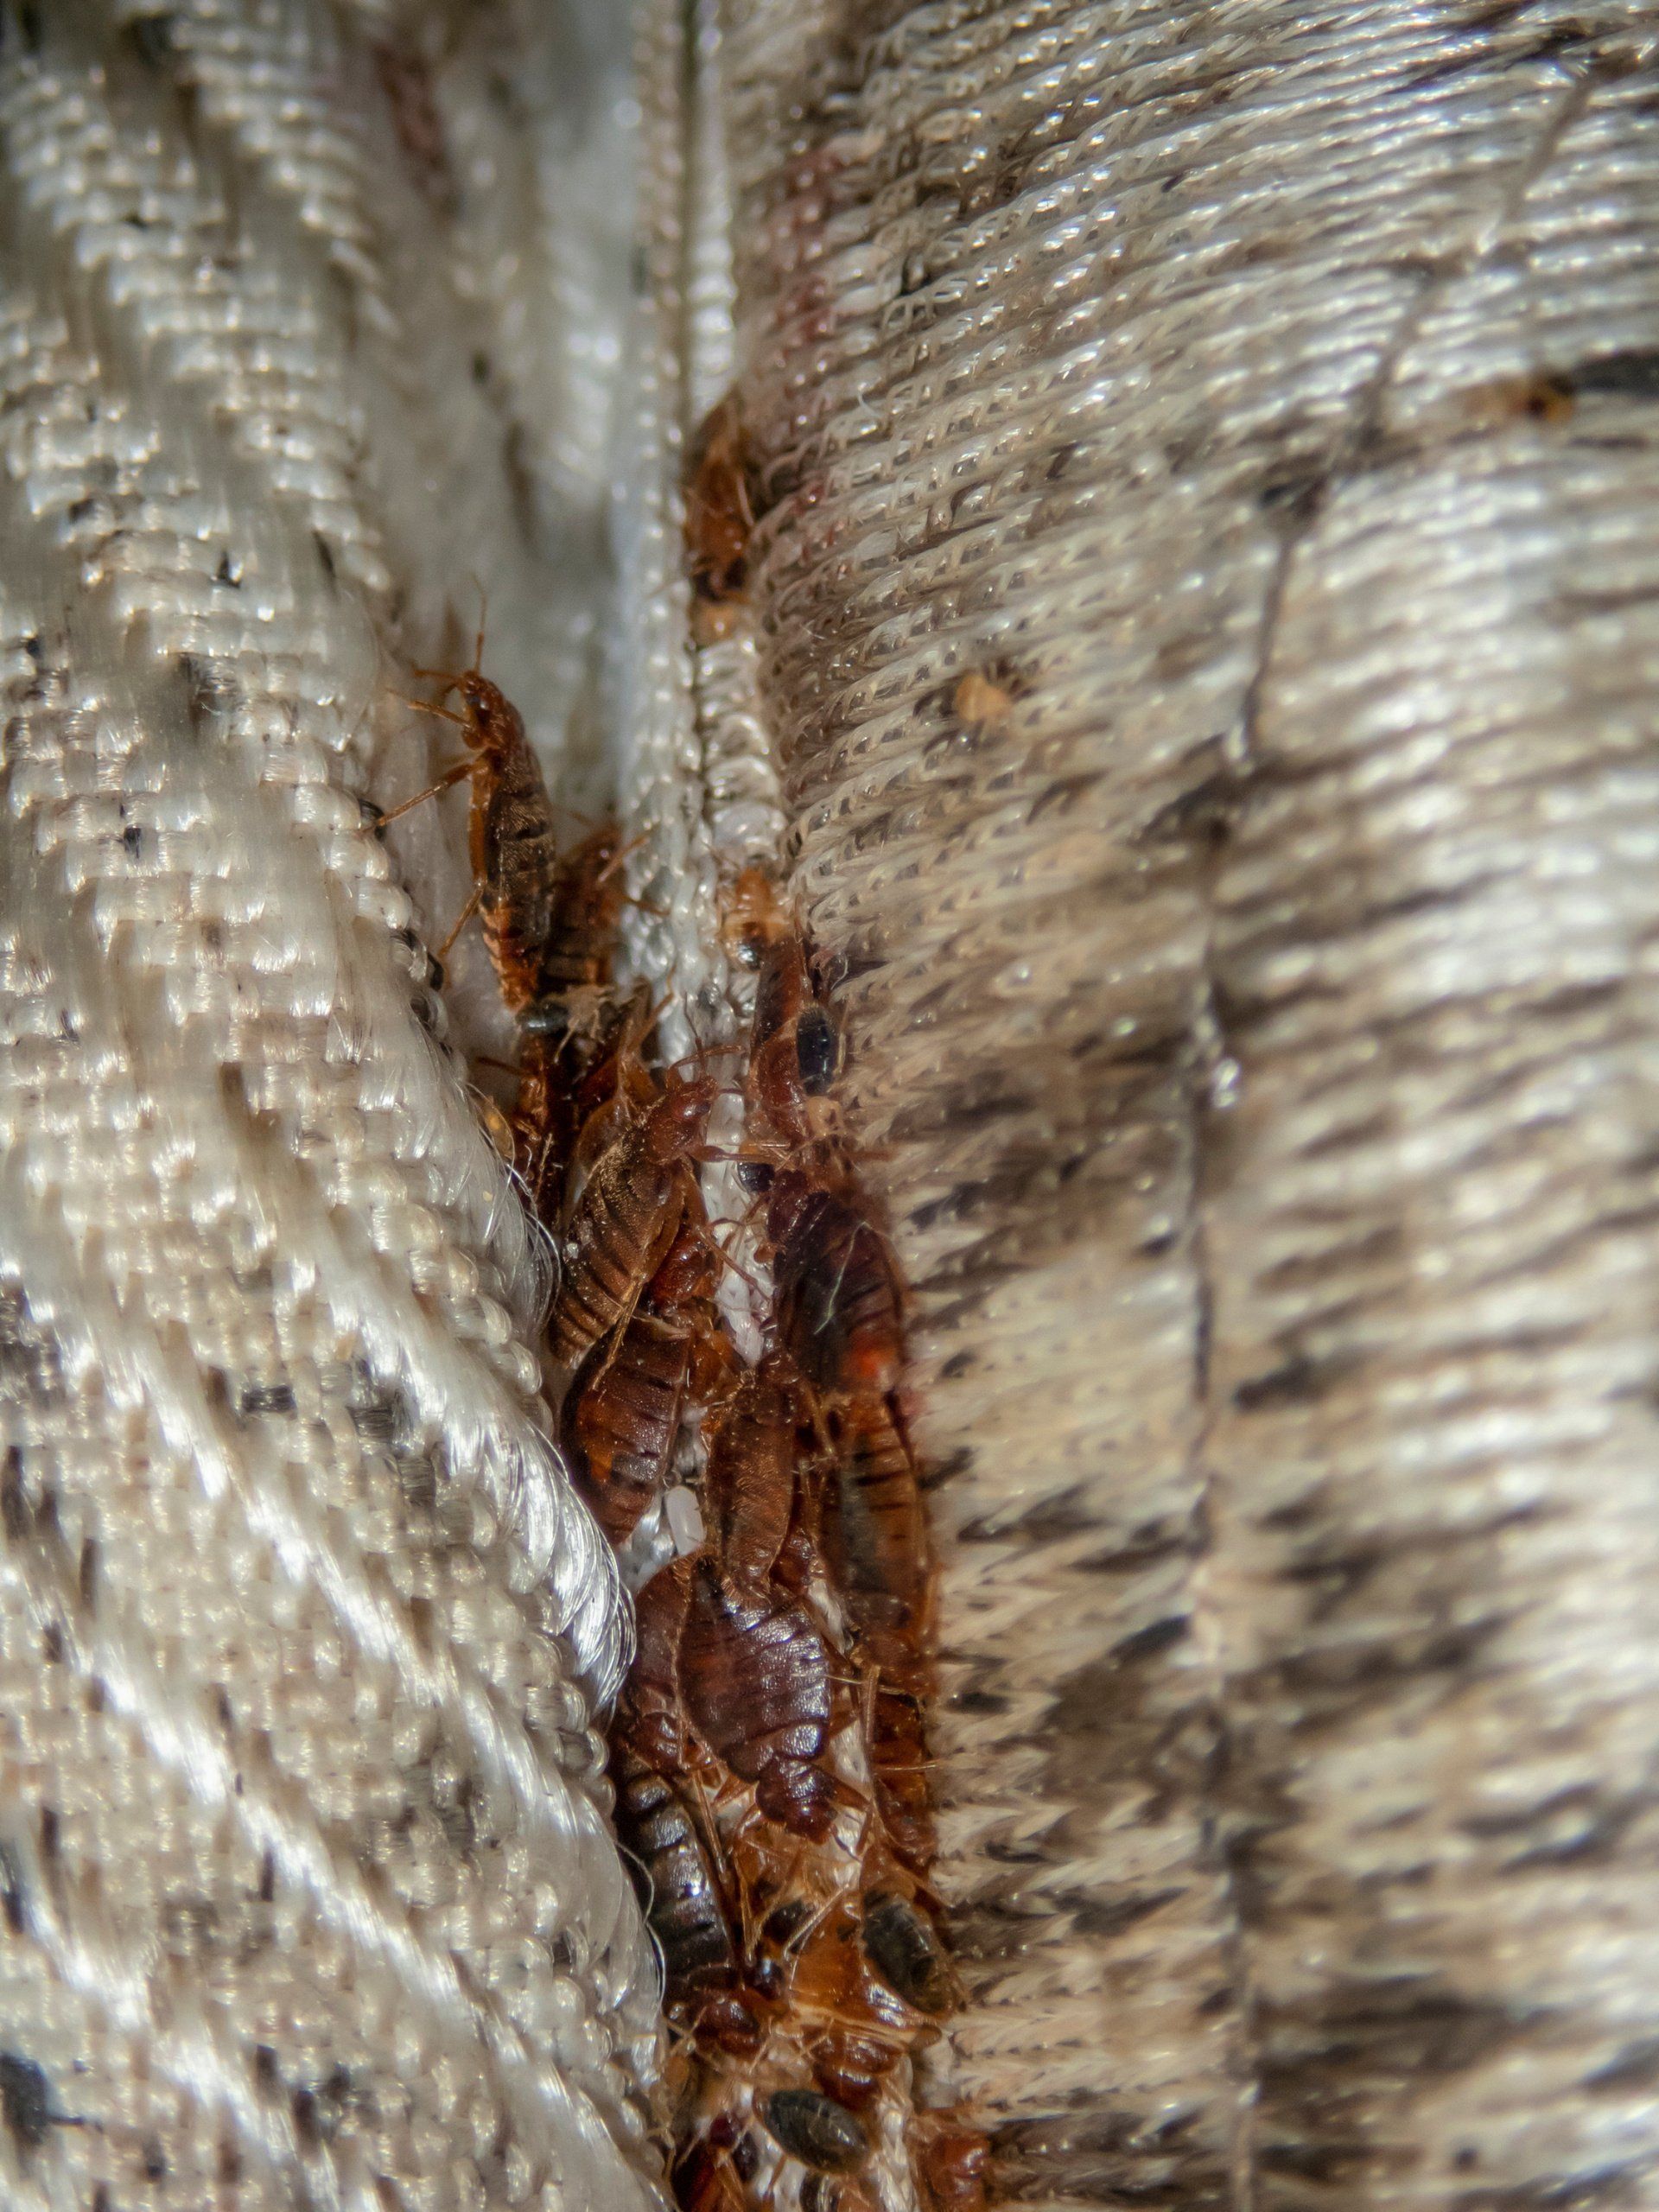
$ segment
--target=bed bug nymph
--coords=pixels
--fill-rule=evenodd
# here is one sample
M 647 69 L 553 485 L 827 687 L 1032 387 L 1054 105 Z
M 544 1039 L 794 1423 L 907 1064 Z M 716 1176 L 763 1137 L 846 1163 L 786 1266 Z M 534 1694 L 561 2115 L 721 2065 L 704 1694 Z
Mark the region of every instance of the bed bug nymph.
M 480 913 L 486 942 L 505 1006 L 517 1014 L 537 995 L 543 952 L 552 931 L 559 882 L 558 857 L 551 803 L 520 713 L 481 671 L 483 627 L 480 620 L 473 666 L 459 673 L 416 668 L 415 675 L 442 684 L 438 701 L 406 702 L 459 728 L 468 751 L 426 788 L 380 817 L 382 829 L 447 788 L 470 777 L 469 849 L 474 891 L 436 956 L 442 961 L 474 912 Z M 460 700 L 459 711 L 441 702 L 452 694 Z
M 709 643 L 728 635 L 747 584 L 749 541 L 755 519 L 749 493 L 746 442 L 735 395 L 728 395 L 712 409 L 695 435 L 688 458 L 684 492 L 684 535 L 688 569 L 696 596 L 696 618 L 699 643 Z
M 683 1078 L 673 1072 L 660 1097 L 630 1123 L 598 1160 L 573 1211 L 565 1243 L 565 1271 L 549 1326 L 549 1342 L 555 1361 L 567 1369 L 575 1369 L 595 1344 L 628 1320 L 641 1294 L 674 1243 L 694 1187 L 689 1165 L 700 1153 L 718 1084 L 708 1075 Z

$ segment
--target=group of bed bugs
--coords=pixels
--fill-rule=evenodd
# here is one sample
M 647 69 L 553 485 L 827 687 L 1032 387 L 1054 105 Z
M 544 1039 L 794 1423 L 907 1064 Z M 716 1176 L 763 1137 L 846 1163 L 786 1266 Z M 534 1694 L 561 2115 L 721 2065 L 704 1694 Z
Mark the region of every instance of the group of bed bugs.
M 510 1128 L 515 1170 L 561 1261 L 546 1335 L 563 1445 L 579 1489 L 614 1546 L 661 1524 L 670 1492 L 696 1498 L 690 1530 L 636 1591 L 637 1653 L 608 1730 L 615 1823 L 662 1959 L 671 2044 L 670 2182 L 683 2212 L 749 2212 L 788 2202 L 812 2212 L 875 2212 L 877 2148 L 890 2171 L 894 2096 L 907 2115 L 906 2162 L 931 2212 L 974 2212 L 983 2200 L 987 2139 L 956 2110 L 916 2108 L 906 2069 L 958 1999 L 929 1879 L 934 1842 L 925 1735 L 934 1588 L 925 1516 L 900 1390 L 904 1343 L 901 1287 L 833 1096 L 842 1047 L 815 958 L 774 883 L 753 867 L 727 887 L 727 943 L 753 982 L 752 1025 L 741 1074 L 717 1076 L 711 1056 L 653 1068 L 654 1008 L 616 982 L 613 956 L 626 899 L 621 833 L 604 823 L 567 849 L 519 715 L 474 656 L 429 709 L 459 728 L 467 753 L 431 789 L 470 778 L 471 899 L 519 1046 Z M 721 616 L 698 634 L 724 635 L 723 610 L 741 590 L 747 513 L 732 435 L 717 417 L 688 494 L 690 569 L 698 605 Z M 747 1245 L 765 1296 L 760 1354 L 745 1358 L 721 1315 L 719 1291 L 733 1259 L 706 1212 L 698 1165 L 733 1156 L 753 1202 Z M 741 1097 L 743 1129 L 734 1155 L 710 1145 L 709 1117 L 722 1091 Z

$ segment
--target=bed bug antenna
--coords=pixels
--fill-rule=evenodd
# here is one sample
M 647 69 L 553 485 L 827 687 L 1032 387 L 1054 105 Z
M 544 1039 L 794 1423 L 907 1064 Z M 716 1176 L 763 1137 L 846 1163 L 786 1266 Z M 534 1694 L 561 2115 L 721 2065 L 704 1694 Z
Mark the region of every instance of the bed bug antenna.
M 470 579 L 479 594 L 480 613 L 475 635 L 474 660 L 468 668 L 458 673 L 451 670 L 421 666 L 414 666 L 410 672 L 422 680 L 437 682 L 442 684 L 446 692 L 461 685 L 468 677 L 478 678 L 481 674 L 482 652 L 487 622 L 487 593 L 474 573 Z

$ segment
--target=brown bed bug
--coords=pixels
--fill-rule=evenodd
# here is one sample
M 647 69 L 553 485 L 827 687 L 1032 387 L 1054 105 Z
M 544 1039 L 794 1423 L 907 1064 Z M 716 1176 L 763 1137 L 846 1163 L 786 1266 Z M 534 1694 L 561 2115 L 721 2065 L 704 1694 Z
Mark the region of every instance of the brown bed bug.
M 622 1545 L 663 1491 L 678 1438 L 695 1349 L 690 1334 L 641 1308 L 627 1322 L 607 1363 L 602 1345 L 591 1351 L 565 1402 L 563 1418 L 563 1440 L 581 1493 L 613 1545 Z
M 930 1630 L 932 1580 L 925 1516 L 915 1464 L 898 1415 L 886 1399 L 865 1395 L 849 1401 L 836 1419 L 838 1448 L 836 1467 L 825 1485 L 821 1537 L 825 1564 L 855 1637 L 878 1662 L 888 1666 L 921 1645 Z
M 673 2199 L 682 2212 L 751 2212 L 751 2198 L 728 2145 L 700 2137 L 694 2139 L 674 2163 L 670 2177 Z
M 684 531 L 688 570 L 697 598 L 696 625 L 699 642 L 709 642 L 730 632 L 735 603 L 741 600 L 747 582 L 749 543 L 754 519 L 749 489 L 746 440 L 736 396 L 730 393 L 711 410 L 692 440 L 688 454 L 684 486 Z
M 681 1556 L 661 1568 L 639 1592 L 635 1600 L 636 1653 L 618 1707 L 617 1723 L 641 1759 L 660 1775 L 677 1776 L 684 1770 L 685 1726 L 681 1697 L 679 1652 L 690 1606 L 693 1559 Z
M 518 711 L 480 671 L 483 632 L 480 626 L 472 668 L 459 674 L 419 670 L 443 684 L 439 701 L 410 702 L 461 728 L 469 751 L 430 785 L 379 817 L 383 827 L 464 778 L 470 778 L 469 842 L 474 891 L 437 955 L 443 958 L 474 912 L 478 911 L 505 1006 L 519 1018 L 521 1038 L 518 1090 L 512 1115 L 515 1161 L 537 1214 L 545 1220 L 575 1136 L 573 1082 L 579 1071 L 565 1058 L 572 1037 L 591 1041 L 589 1058 L 600 1055 L 607 1032 L 620 1023 L 612 1007 L 609 959 L 624 893 L 620 870 L 626 851 L 615 823 L 607 822 L 567 854 L 559 853 L 552 805 Z M 459 697 L 460 711 L 441 703 L 451 693 Z
M 717 1283 L 715 1250 L 694 1194 L 681 1229 L 607 1358 L 600 1345 L 589 1353 L 564 1403 L 563 1434 L 582 1493 L 613 1544 L 623 1544 L 664 1490 L 671 1468 L 688 1398 L 704 1403 L 721 1382 L 731 1361 L 713 1303 Z
M 639 985 L 618 1019 L 601 1033 L 582 1037 L 568 1036 L 558 1049 L 569 1084 L 569 1101 L 577 1134 L 563 1163 L 564 1212 L 569 1217 L 599 1160 L 660 1097 L 663 1087 L 646 1065 L 643 1048 L 657 1016 L 646 987 Z
M 834 1910 L 818 1916 L 792 1962 L 785 2002 L 785 2015 L 804 2036 L 804 2048 L 820 2086 L 840 2104 L 856 2112 L 865 2107 L 903 2052 L 935 2032 L 925 2017 L 902 1998 L 874 1968 L 861 1936 L 860 1904 L 855 1894 L 841 1897 Z
M 619 869 L 624 849 L 615 825 L 607 823 L 563 858 L 532 995 L 520 1014 L 518 1091 L 512 1115 L 515 1161 L 539 1219 L 556 1227 L 569 1186 L 580 1133 L 601 1097 L 637 1107 L 655 1094 L 639 1053 L 655 1018 L 648 992 L 642 985 L 623 1003 L 613 986 L 611 951 L 624 894 Z
M 951 704 L 957 721 L 973 730 L 997 726 L 1007 718 L 1026 688 L 1009 662 L 1000 658 L 965 672 L 955 686 Z
M 751 1595 L 728 1588 L 707 1556 L 697 1561 L 679 1655 L 679 1678 L 686 1716 L 709 1750 L 735 1775 L 755 1784 L 755 1803 L 765 1817 L 816 1840 L 828 1834 L 836 1802 L 835 1783 L 817 1763 L 827 1741 L 833 1707 L 829 1654 L 816 1623 L 803 1604 L 778 1588 Z
M 658 1098 L 631 1121 L 599 1159 L 574 1208 L 563 1246 L 563 1273 L 549 1324 L 549 1346 L 554 1360 L 568 1370 L 575 1370 L 594 1345 L 627 1322 L 640 1295 L 677 1239 L 694 1186 L 689 1164 L 701 1151 L 717 1086 L 713 1077 L 671 1072 Z
M 758 868 L 743 870 L 734 887 L 728 917 L 728 934 L 758 972 L 746 1087 L 751 1134 L 765 1158 L 768 1143 L 782 1159 L 833 1139 L 839 1124 L 829 1094 L 842 1062 L 839 1030 L 817 992 L 803 939 L 789 919 L 769 879 Z
M 610 1769 L 616 1794 L 615 1819 L 619 1837 L 634 1864 L 646 1918 L 663 1956 L 670 2014 L 683 2023 L 697 2018 L 709 1996 L 734 1990 L 739 1980 L 740 1961 L 733 1917 L 717 1868 L 680 1789 L 645 1760 L 625 1732 L 613 1739 Z
M 845 1177 L 829 1182 L 798 1169 L 785 1169 L 774 1178 L 767 1206 L 767 1235 L 772 1251 L 780 1338 L 809 1382 L 824 1394 L 887 1395 L 899 1382 L 905 1353 L 899 1287 L 885 1241 L 857 1191 Z
M 578 1129 L 570 1070 L 563 1060 L 559 1044 L 538 1036 L 520 1037 L 515 1098 L 507 1119 L 512 1163 L 524 1186 L 532 1212 L 550 1229 L 556 1227 L 563 1205 L 566 1173 Z
M 535 997 L 543 950 L 552 926 L 558 881 L 557 843 L 551 804 L 520 714 L 496 685 L 480 673 L 483 631 L 480 626 L 473 667 L 458 674 L 418 668 L 416 676 L 442 683 L 438 701 L 410 702 L 459 728 L 468 752 L 423 791 L 380 816 L 382 828 L 463 779 L 471 779 L 468 845 L 474 888 L 436 957 L 442 959 L 474 912 L 479 912 L 503 1001 L 510 1012 L 520 1012 Z M 459 712 L 441 702 L 453 694 L 461 701 Z
M 896 1857 L 916 1874 L 925 1874 L 932 1861 L 936 1843 L 922 1690 L 930 1685 L 925 1661 L 918 1655 L 907 1671 L 910 1678 L 902 1687 L 889 1679 L 885 1670 L 875 1678 L 870 1700 L 867 1750 L 883 1830 Z
M 779 1562 L 794 1519 L 806 1412 L 792 1362 L 774 1351 L 741 1376 L 733 1394 L 711 1425 L 702 1492 L 713 1531 L 713 1550 L 722 1577 L 735 1589 L 751 1592 L 765 1589 Z
M 729 949 L 747 968 L 758 969 L 768 947 L 791 932 L 793 927 L 772 878 L 759 865 L 749 865 L 738 873 L 727 896 L 722 914 L 722 935 Z
M 898 1859 L 919 1873 L 931 1863 L 935 1842 L 922 1700 L 933 1686 L 925 1643 L 931 1623 L 931 1577 L 916 1474 L 893 1402 L 903 1351 L 898 1289 L 885 1244 L 849 1178 L 828 1185 L 807 1172 L 787 1169 L 775 1178 L 768 1209 L 779 1334 L 810 1382 L 826 1395 L 828 1422 L 842 1435 L 841 1461 L 829 1483 L 821 1522 L 825 1565 L 867 1672 L 869 1695 L 867 1750 L 881 1821 Z
M 521 1033 L 563 1042 L 571 1035 L 593 1034 L 598 1012 L 612 1000 L 612 958 L 621 909 L 628 902 L 621 868 L 629 851 L 614 821 L 606 820 L 559 860 L 548 926 L 542 940 L 532 996 L 521 1015 Z
M 983 2131 L 954 2111 L 918 2115 L 915 2130 L 916 2163 L 929 2212 L 983 2212 L 992 2152 L 989 2139 Z

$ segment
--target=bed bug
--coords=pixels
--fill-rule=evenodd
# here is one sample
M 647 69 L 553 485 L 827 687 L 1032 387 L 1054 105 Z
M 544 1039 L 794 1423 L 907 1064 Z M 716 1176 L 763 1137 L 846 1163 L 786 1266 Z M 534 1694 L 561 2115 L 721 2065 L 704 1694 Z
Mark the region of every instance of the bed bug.
M 722 935 L 728 945 L 747 968 L 758 969 L 768 947 L 791 931 L 791 925 L 772 879 L 760 865 L 749 865 L 739 872 L 732 884 L 723 906 Z
M 442 961 L 474 912 L 480 912 L 486 944 L 505 1005 L 517 1014 L 535 997 L 543 949 L 552 928 L 558 882 L 557 845 L 551 804 L 520 713 L 480 671 L 483 632 L 480 625 L 472 667 L 457 674 L 420 669 L 415 674 L 442 683 L 438 701 L 410 702 L 460 728 L 468 752 L 426 789 L 381 816 L 382 828 L 462 779 L 471 779 L 468 844 L 474 887 L 437 957 Z M 441 702 L 451 694 L 460 698 L 460 712 Z
M 772 1249 L 779 1336 L 809 1382 L 825 1393 L 887 1395 L 899 1380 L 904 1352 L 899 1295 L 885 1239 L 870 1217 L 861 1198 L 845 1178 L 829 1183 L 798 1169 L 785 1169 L 774 1178 L 767 1205 L 767 1236 Z
M 563 1244 L 564 1272 L 549 1324 L 549 1344 L 555 1361 L 574 1370 L 596 1344 L 627 1322 L 641 1294 L 676 1240 L 693 1185 L 688 1164 L 701 1148 L 717 1086 L 710 1076 L 683 1077 L 672 1071 L 658 1098 L 633 1119 L 599 1159 L 575 1205 Z
M 823 2092 L 802 2087 L 777 2089 L 763 2099 L 760 2108 L 766 2126 L 783 2149 L 818 2171 L 836 2174 L 852 2172 L 865 2164 L 870 2148 L 868 2133 L 856 2115 Z
M 722 1330 L 715 1300 L 726 1268 L 731 1264 L 705 1213 L 699 1192 L 692 1191 L 678 1235 L 646 1292 L 651 1310 L 687 1333 L 691 1345 L 691 1370 L 688 1389 L 689 1401 L 702 1410 L 729 1400 L 738 1363 L 731 1340 Z
M 538 1214 L 547 1218 L 547 1193 L 556 1185 L 575 1135 L 569 1103 L 573 1070 L 560 1061 L 573 1035 L 601 1039 L 610 1001 L 610 950 L 625 896 L 619 868 L 626 851 L 614 823 L 604 823 L 567 855 L 559 852 L 552 805 L 518 711 L 480 671 L 483 631 L 480 625 L 473 667 L 459 675 L 419 670 L 443 683 L 438 702 L 411 702 L 461 728 L 468 751 L 427 788 L 380 817 L 383 827 L 464 778 L 470 778 L 469 849 L 474 888 L 436 957 L 443 958 L 474 912 L 478 911 L 505 1006 L 520 1018 L 521 1047 L 518 1093 L 512 1113 L 515 1160 Z M 441 703 L 451 692 L 460 697 L 460 712 Z
M 880 1673 L 875 1679 L 870 1700 L 867 1750 L 883 1829 L 896 1857 L 916 1873 L 925 1873 L 934 1856 L 935 1842 L 928 1756 L 921 1694 L 925 1683 L 925 1664 L 918 1655 L 907 1670 L 909 1679 L 900 1686 Z
M 581 1037 L 567 1036 L 559 1048 L 569 1085 L 569 1109 L 577 1134 L 563 1160 L 564 1211 L 569 1216 L 598 1161 L 659 1098 L 663 1087 L 646 1065 L 643 1048 L 657 1016 L 647 988 L 639 985 L 614 1023 Z
M 984 2132 L 954 2113 L 939 2113 L 917 2116 L 917 2165 L 929 2212 L 982 2212 L 986 2198 L 992 2145 Z
M 685 1713 L 704 1745 L 735 1775 L 755 1784 L 755 1803 L 766 1818 L 817 1841 L 828 1833 L 836 1798 L 831 1777 L 817 1764 L 828 1738 L 832 1704 L 829 1658 L 823 1638 L 805 1606 L 776 1587 L 752 1595 L 728 1589 L 709 1559 L 698 1559 L 679 1654 L 679 1677 Z
M 817 995 L 802 937 L 789 919 L 768 877 L 753 867 L 739 875 L 728 908 L 727 933 L 744 958 L 758 970 L 746 1085 L 751 1128 L 763 1146 L 770 1141 L 783 1158 L 832 1138 L 837 1126 L 833 1103 L 827 1096 L 841 1065 L 839 1029 Z
M 566 1171 L 578 1128 L 569 1070 L 563 1063 L 559 1045 L 543 1037 L 521 1037 L 514 1102 L 508 1118 L 512 1160 L 536 1217 L 550 1228 L 556 1226 L 562 1205 Z
M 926 1522 L 915 1464 L 897 1414 L 885 1399 L 866 1395 L 851 1401 L 837 1422 L 839 1448 L 836 1467 L 826 1486 L 822 1535 L 825 1564 L 854 1633 L 879 1662 L 891 1666 L 900 1656 L 918 1647 L 928 1630 L 931 1585 Z
M 855 1894 L 841 1897 L 834 1910 L 818 1916 L 793 1961 L 786 1992 L 787 2017 L 805 2034 L 805 2051 L 820 2085 L 840 2104 L 856 2111 L 866 2106 L 902 2053 L 932 2031 L 925 2017 L 875 1971 L 861 1936 L 859 1904 Z
M 580 1135 L 601 1102 L 616 1102 L 620 1113 L 648 1103 L 655 1090 L 639 1055 L 655 1017 L 648 990 L 642 985 L 624 1002 L 611 981 L 611 946 L 624 895 L 617 868 L 623 849 L 613 824 L 603 824 L 563 861 L 532 996 L 520 1014 L 518 1092 L 512 1115 L 516 1164 L 538 1217 L 554 1226 L 569 1187 Z
M 675 1239 L 607 1358 L 597 1345 L 578 1372 L 563 1410 L 563 1439 L 582 1492 L 613 1545 L 625 1542 L 666 1485 L 688 1397 L 705 1402 L 725 1374 L 728 1358 L 712 1300 L 717 1287 L 715 1249 L 694 1192 Z
M 645 1310 L 637 1310 L 625 1326 L 607 1364 L 601 1346 L 591 1351 L 564 1404 L 563 1436 L 582 1496 L 613 1545 L 623 1544 L 664 1490 L 680 1429 L 694 1353 L 690 1334 Z
M 689 574 L 698 601 L 699 642 L 707 642 L 729 633 L 734 603 L 741 600 L 747 586 L 749 543 L 754 519 L 749 490 L 746 441 L 736 396 L 730 393 L 710 410 L 692 441 L 688 455 L 684 492 L 684 533 Z
M 627 899 L 621 868 L 629 850 L 614 820 L 606 820 L 559 861 L 549 924 L 541 944 L 532 995 L 520 1019 L 523 1033 L 563 1040 L 593 1027 L 596 1010 L 609 1002 L 612 991 L 612 957 L 618 923 Z
M 694 2139 L 674 2164 L 671 2173 L 671 2186 L 675 2202 L 683 2212 L 749 2212 L 750 2202 L 743 2177 L 734 2164 L 729 2145 L 700 2138 Z
M 739 1957 L 732 1916 L 721 1882 L 683 1797 L 675 1785 L 648 1763 L 628 1736 L 621 1733 L 612 1745 L 611 1772 L 616 1793 L 616 1822 L 619 1836 L 638 1869 L 645 1916 L 662 1953 L 671 2010 L 695 2014 L 702 1999 L 734 1988 L 739 1978 Z
M 617 1720 L 640 1758 L 660 1775 L 677 1775 L 683 1769 L 685 1733 L 680 1690 L 679 1654 L 690 1605 L 692 1559 L 682 1556 L 661 1568 L 640 1591 L 635 1599 L 636 1654 L 620 1702 Z
M 758 982 L 747 1091 L 753 1121 L 786 1152 L 799 1151 L 834 1136 L 838 1122 L 830 1091 L 840 1067 L 840 1033 L 828 1011 L 812 994 L 798 940 L 791 938 L 769 950 Z
M 865 1892 L 861 1901 L 861 1939 L 864 1953 L 877 1974 L 912 2009 L 931 2018 L 948 2012 L 958 1999 L 958 1984 L 937 1933 L 925 1916 L 909 1897 L 896 1891 L 879 1889 Z
M 1007 718 L 1021 693 L 1021 686 L 1007 662 L 998 660 L 982 669 L 970 670 L 959 679 L 952 696 L 952 707 L 957 721 L 968 728 L 982 728 L 996 726 Z
M 783 1553 L 795 1512 L 804 1409 L 792 1363 L 774 1351 L 745 1373 L 712 1429 L 702 1491 L 716 1533 L 715 1551 L 721 1574 L 733 1587 L 749 1592 L 765 1589 Z

